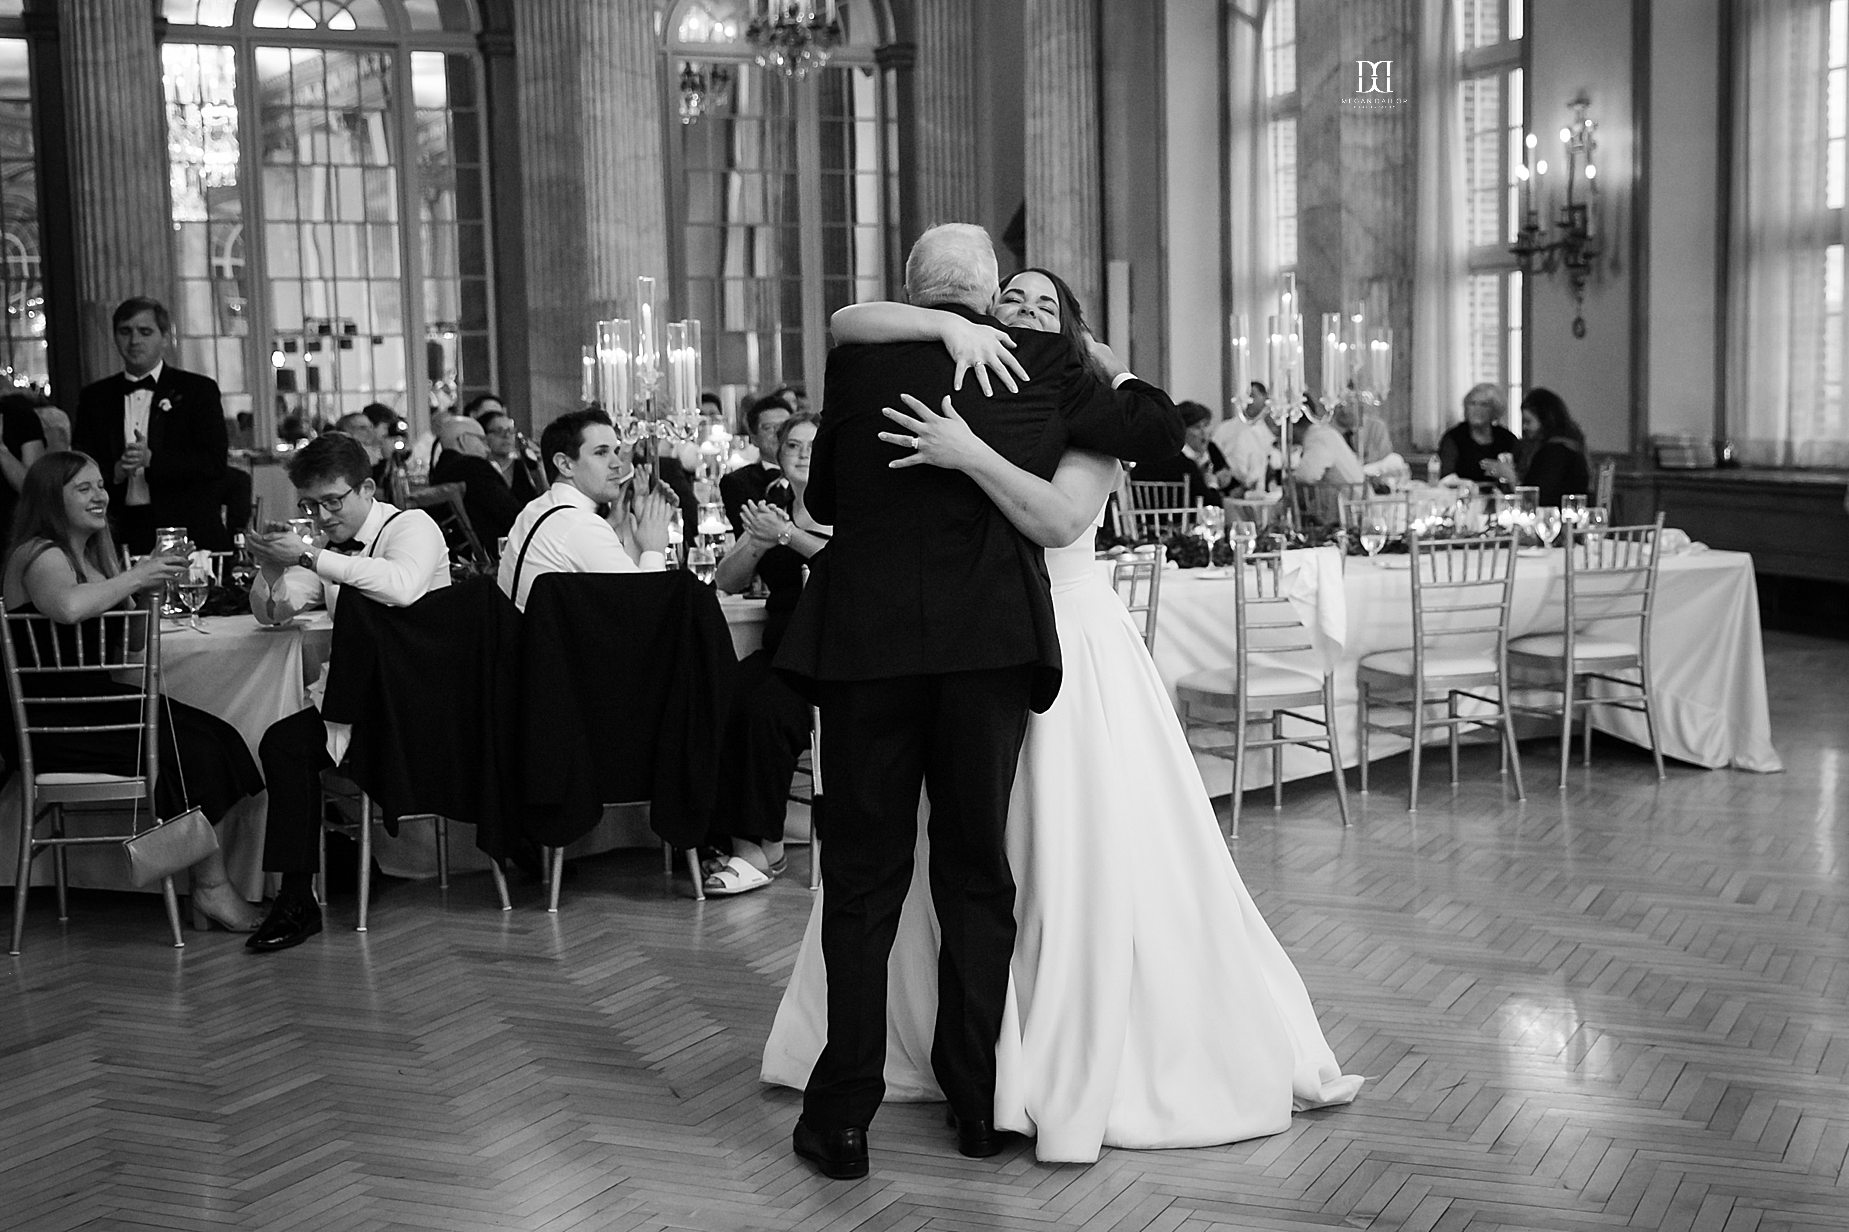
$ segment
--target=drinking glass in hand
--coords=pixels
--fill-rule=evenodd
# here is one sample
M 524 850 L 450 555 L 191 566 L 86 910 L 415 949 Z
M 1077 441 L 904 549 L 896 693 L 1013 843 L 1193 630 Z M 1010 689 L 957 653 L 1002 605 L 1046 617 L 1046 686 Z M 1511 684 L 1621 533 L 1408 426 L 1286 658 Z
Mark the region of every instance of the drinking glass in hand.
M 1542 541 L 1543 546 L 1550 547 L 1561 531 L 1563 523 L 1561 508 L 1553 506 L 1543 506 L 1536 510 L 1533 526 L 1536 534 Z
M 696 545 L 688 550 L 686 559 L 687 567 L 701 583 L 711 585 L 715 578 L 717 563 L 715 556 L 710 548 Z
M 196 631 L 201 630 L 197 614 L 208 597 L 210 586 L 209 581 L 190 575 L 177 588 L 180 601 L 184 606 L 190 617 L 190 627 Z

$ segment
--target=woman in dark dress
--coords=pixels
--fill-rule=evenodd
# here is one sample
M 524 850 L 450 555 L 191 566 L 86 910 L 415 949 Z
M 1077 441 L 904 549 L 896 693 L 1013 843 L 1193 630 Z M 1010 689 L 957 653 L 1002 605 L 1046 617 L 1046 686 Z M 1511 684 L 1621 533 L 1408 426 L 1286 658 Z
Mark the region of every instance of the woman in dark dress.
M 44 455 L 26 472 L 4 574 L 4 601 L 7 611 L 37 611 L 68 628 L 73 639 L 95 629 L 103 612 L 133 607 L 139 595 L 186 576 L 188 563 L 180 557 L 150 557 L 124 572 L 107 525 L 108 495 L 97 465 L 84 453 L 60 451 Z M 243 737 L 225 720 L 174 700 L 162 707 L 155 809 L 165 818 L 196 805 L 216 825 L 238 800 L 262 790 L 262 779 Z M 138 731 L 122 731 L 35 737 L 33 748 L 36 772 L 139 773 L 142 753 Z M 204 917 L 235 933 L 253 931 L 262 917 L 229 883 L 222 852 L 216 851 L 192 867 L 192 903 L 196 923 Z M 92 695 L 133 690 L 106 680 L 60 675 L 44 695 Z M 9 702 L 4 707 L 8 754 L 17 747 Z M 120 722 L 120 715 L 84 716 L 80 723 Z
M 1562 397 L 1547 388 L 1530 389 L 1522 403 L 1524 435 L 1517 462 L 1513 465 L 1493 463 L 1486 466 L 1504 486 L 1532 486 L 1539 489 L 1538 502 L 1539 507 L 1558 507 L 1564 494 L 1590 495 L 1591 477 L 1583 433 L 1570 414 Z
M 763 646 L 740 664 L 735 704 L 728 722 L 714 822 L 709 834 L 710 857 L 704 864 L 706 895 L 731 895 L 762 887 L 785 868 L 783 829 L 789 787 L 799 755 L 809 742 L 810 713 L 808 704 L 769 666 L 800 595 L 806 560 L 827 545 L 829 530 L 809 517 L 802 498 L 809 478 L 810 452 L 820 422 L 816 415 L 799 411 L 778 429 L 777 457 L 782 476 L 766 491 L 766 500 L 747 502 L 740 510 L 745 534 L 717 568 L 715 585 L 728 593 L 741 593 L 759 576 L 769 589 Z
M 1512 456 L 1520 450 L 1520 439 L 1500 424 L 1506 413 L 1505 402 L 1495 385 L 1484 383 L 1473 387 L 1464 398 L 1465 419 L 1444 434 L 1439 445 L 1442 475 L 1453 475 L 1480 484 L 1494 483 L 1496 479 L 1483 463 L 1494 461 L 1506 453 Z

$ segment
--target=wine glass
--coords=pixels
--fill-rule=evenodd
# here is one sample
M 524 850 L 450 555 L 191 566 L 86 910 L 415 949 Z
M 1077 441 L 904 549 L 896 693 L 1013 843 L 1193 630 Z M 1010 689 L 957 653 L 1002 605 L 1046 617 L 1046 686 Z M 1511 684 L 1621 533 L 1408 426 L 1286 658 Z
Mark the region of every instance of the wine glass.
M 1198 507 L 1198 518 L 1196 533 L 1210 545 L 1221 537 L 1225 529 L 1226 513 L 1223 507 L 1213 504 L 1206 504 Z
M 1582 522 L 1589 505 L 1588 497 L 1584 494 L 1565 493 L 1560 497 L 1560 513 L 1564 529 L 1570 533 L 1578 528 Z
M 1228 524 L 1228 532 L 1234 544 L 1248 554 L 1254 550 L 1258 537 L 1258 524 L 1249 517 L 1234 517 Z
M 196 574 L 190 573 L 178 586 L 178 596 L 190 616 L 189 625 L 193 630 L 203 632 L 198 619 L 198 613 L 208 597 L 210 588 L 210 581 L 200 577 Z
M 1386 543 L 1388 536 L 1387 528 L 1384 521 L 1377 517 L 1369 517 L 1364 519 L 1361 524 L 1360 542 L 1372 563 Z
M 686 559 L 687 567 L 701 583 L 712 585 L 716 574 L 717 560 L 712 550 L 702 544 L 697 544 L 688 550 Z
M 1563 518 L 1561 508 L 1554 506 L 1544 506 L 1537 509 L 1534 517 L 1533 528 L 1537 536 L 1541 539 L 1543 546 L 1550 548 L 1562 530 Z
M 1594 561 L 1599 559 L 1603 532 L 1608 522 L 1608 512 L 1602 507 L 1589 507 L 1584 512 L 1581 525 L 1588 554 Z

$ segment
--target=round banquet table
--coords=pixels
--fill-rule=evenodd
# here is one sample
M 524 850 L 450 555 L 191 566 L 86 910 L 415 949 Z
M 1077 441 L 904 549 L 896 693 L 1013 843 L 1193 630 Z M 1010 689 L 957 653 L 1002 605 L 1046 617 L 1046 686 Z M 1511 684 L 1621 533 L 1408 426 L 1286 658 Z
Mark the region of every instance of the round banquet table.
M 1772 745 L 1756 592 L 1750 555 L 1695 547 L 1661 558 L 1652 624 L 1652 681 L 1664 756 L 1702 767 L 1777 772 L 1783 767 Z M 1410 583 L 1404 556 L 1342 559 L 1326 548 L 1286 556 L 1318 558 L 1296 566 L 1291 597 L 1318 637 L 1336 681 L 1339 729 L 1345 765 L 1358 763 L 1356 668 L 1362 656 L 1411 646 Z M 1230 666 L 1235 649 L 1230 570 L 1168 570 L 1163 575 L 1153 659 L 1172 697 L 1176 680 L 1192 672 Z M 1562 562 L 1558 551 L 1536 549 L 1519 556 L 1511 615 L 1511 636 L 1559 631 L 1564 623 Z M 1593 726 L 1643 747 L 1648 744 L 1641 715 L 1621 710 L 1593 708 Z M 1285 779 L 1328 774 L 1327 756 L 1304 747 L 1285 749 Z M 1212 755 L 1196 755 L 1210 794 L 1219 796 L 1231 791 L 1232 764 Z M 1246 781 L 1250 787 L 1269 785 L 1271 758 L 1266 750 L 1248 759 Z M 1376 732 L 1369 742 L 1374 760 L 1406 750 L 1406 740 Z
M 244 738 L 254 755 L 267 727 L 308 704 L 307 689 L 324 671 L 332 638 L 332 622 L 325 612 L 314 612 L 278 629 L 266 628 L 247 615 L 202 618 L 200 632 L 171 621 L 162 622 L 162 674 L 168 696 L 225 718 Z M 236 804 L 220 829 L 234 883 L 252 901 L 262 898 L 261 837 L 267 797 L 260 794 Z M 436 875 L 434 838 L 429 824 L 407 823 L 396 838 L 379 831 L 373 848 L 383 870 L 397 876 L 425 877 Z M 73 886 L 130 889 L 124 855 L 111 846 L 69 849 L 68 862 Z M 574 853 L 653 843 L 644 808 L 614 809 Z M 765 613 L 763 601 L 723 595 L 720 600 L 740 658 L 761 646 Z M 10 776 L 0 796 L 0 885 L 12 885 L 17 850 L 20 800 L 17 776 Z M 488 867 L 463 828 L 463 841 L 451 841 L 452 868 L 459 870 Z M 50 884 L 52 872 L 48 855 L 35 860 L 33 884 Z

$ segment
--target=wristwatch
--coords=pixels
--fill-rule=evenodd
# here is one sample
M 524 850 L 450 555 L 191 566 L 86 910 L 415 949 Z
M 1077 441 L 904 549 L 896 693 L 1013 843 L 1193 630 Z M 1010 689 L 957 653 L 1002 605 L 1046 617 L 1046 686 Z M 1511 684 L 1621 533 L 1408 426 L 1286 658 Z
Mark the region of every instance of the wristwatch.
M 788 546 L 791 541 L 795 527 L 792 523 L 786 525 L 779 535 L 777 541 L 780 546 Z
M 312 572 L 315 568 L 315 562 L 317 554 L 314 549 L 306 549 L 298 558 L 298 564 Z

